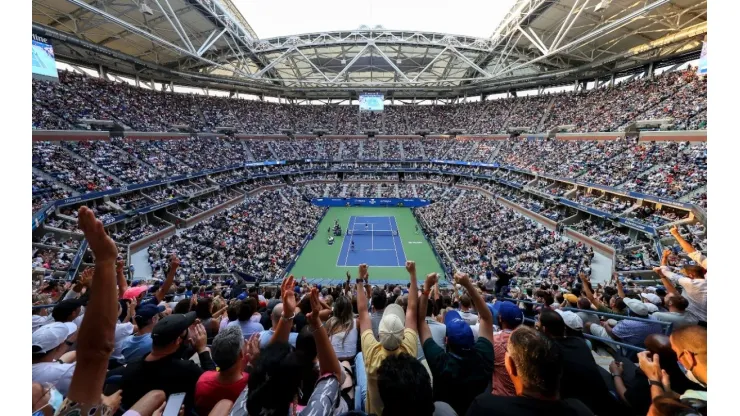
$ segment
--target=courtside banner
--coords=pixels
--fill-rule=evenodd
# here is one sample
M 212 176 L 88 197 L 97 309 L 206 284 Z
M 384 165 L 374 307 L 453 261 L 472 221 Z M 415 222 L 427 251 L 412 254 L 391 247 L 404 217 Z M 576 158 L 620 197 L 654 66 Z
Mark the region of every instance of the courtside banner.
M 310 201 L 316 206 L 329 207 L 360 206 L 363 207 L 411 207 L 409 208 L 423 207 L 428 205 L 432 202 L 429 200 L 417 198 L 315 198 Z

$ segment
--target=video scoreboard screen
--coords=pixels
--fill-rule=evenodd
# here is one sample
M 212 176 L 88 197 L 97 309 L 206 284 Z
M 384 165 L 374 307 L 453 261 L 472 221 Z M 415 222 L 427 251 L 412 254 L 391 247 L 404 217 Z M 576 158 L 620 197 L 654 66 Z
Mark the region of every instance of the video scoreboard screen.
M 381 93 L 363 93 L 359 95 L 359 105 L 361 111 L 382 111 L 384 108 L 384 95 Z
M 49 39 L 43 36 L 32 34 L 32 77 L 37 79 L 46 80 L 58 80 L 58 75 L 53 47 Z

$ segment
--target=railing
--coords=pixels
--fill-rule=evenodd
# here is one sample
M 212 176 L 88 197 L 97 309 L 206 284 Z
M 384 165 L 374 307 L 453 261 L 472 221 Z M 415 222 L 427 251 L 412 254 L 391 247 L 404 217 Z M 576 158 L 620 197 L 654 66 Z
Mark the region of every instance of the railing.
M 666 335 L 669 335 L 672 329 L 672 323 L 649 319 L 622 315 L 614 314 L 591 310 L 568 307 L 561 308 L 559 309 L 566 311 L 580 312 L 620 320 L 629 320 L 654 324 L 659 324 L 665 328 L 663 330 Z M 511 298 L 502 298 L 505 300 L 519 303 L 530 304 L 534 306 L 546 306 L 545 304 L 527 300 L 522 300 Z

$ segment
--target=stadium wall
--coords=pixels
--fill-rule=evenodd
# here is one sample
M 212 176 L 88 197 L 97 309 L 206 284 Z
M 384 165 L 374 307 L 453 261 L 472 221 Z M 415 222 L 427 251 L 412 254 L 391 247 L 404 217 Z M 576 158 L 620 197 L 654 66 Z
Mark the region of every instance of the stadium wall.
M 698 142 L 706 142 L 707 138 L 707 130 L 699 130 L 695 131 L 648 131 L 640 132 L 639 142 L 648 141 L 657 141 Z

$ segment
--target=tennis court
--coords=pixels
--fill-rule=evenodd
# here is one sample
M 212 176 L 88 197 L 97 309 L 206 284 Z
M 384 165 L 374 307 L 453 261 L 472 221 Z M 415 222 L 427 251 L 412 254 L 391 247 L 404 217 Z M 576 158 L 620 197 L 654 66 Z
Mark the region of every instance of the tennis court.
M 337 259 L 337 266 L 357 266 L 363 263 L 376 267 L 396 267 L 405 266 L 406 258 L 396 221 L 395 216 L 351 216 L 345 229 L 345 236 L 342 242 L 342 246 Z
M 358 264 L 367 263 L 370 269 L 370 280 L 380 283 L 408 281 L 408 274 L 405 268 L 406 259 L 416 261 L 418 275 L 423 276 L 432 272 L 443 273 L 442 268 L 436 258 L 431 246 L 422 233 L 416 231 L 417 222 L 410 208 L 390 207 L 332 207 L 327 213 L 321 222 L 314 237 L 303 250 L 290 272 L 297 277 L 305 277 L 310 280 L 335 281 L 343 281 L 348 270 L 356 277 Z M 336 236 L 333 244 L 328 244 L 329 232 L 336 220 L 342 227 L 342 236 Z M 355 240 L 355 251 L 351 251 L 350 242 Z

